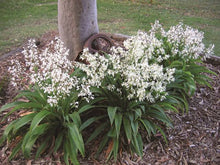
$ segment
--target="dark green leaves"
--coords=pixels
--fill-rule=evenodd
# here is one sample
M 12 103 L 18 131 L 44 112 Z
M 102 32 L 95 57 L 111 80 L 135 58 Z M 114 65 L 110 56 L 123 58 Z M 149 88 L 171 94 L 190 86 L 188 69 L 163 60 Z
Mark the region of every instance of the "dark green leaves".
M 64 160 L 66 164 L 79 164 L 77 158 L 78 154 L 85 155 L 84 137 L 87 144 L 97 138 L 101 138 L 98 153 L 107 148 L 107 157 L 117 159 L 119 151 L 125 148 L 132 152 L 137 154 L 142 157 L 143 153 L 143 142 L 140 132 L 145 131 L 149 137 L 156 133 L 160 132 L 167 143 L 165 132 L 161 129 L 165 127 L 172 127 L 172 123 L 166 111 L 170 113 L 187 112 L 189 108 L 188 100 L 194 95 L 198 84 L 210 86 L 209 82 L 211 79 L 203 73 L 216 74 L 204 67 L 199 57 L 193 57 L 193 51 L 187 58 L 187 51 L 183 52 L 185 48 L 184 43 L 170 43 L 169 38 L 162 35 L 155 34 L 155 37 L 159 37 L 162 49 L 156 46 L 152 52 L 151 57 L 145 56 L 148 47 L 142 49 L 144 54 L 136 56 L 133 48 L 129 50 L 122 49 L 118 49 L 118 54 L 122 53 L 122 57 L 105 54 L 102 56 L 92 56 L 100 62 L 93 65 L 84 65 L 88 69 L 76 68 L 72 74 L 80 83 L 76 85 L 78 90 L 74 89 L 69 93 L 60 96 L 57 104 L 48 104 L 48 99 L 58 91 L 53 91 L 49 94 L 41 89 L 35 84 L 31 90 L 22 91 L 15 99 L 19 99 L 24 101 L 17 101 L 1 107 L 0 112 L 10 109 L 3 119 L 18 110 L 31 112 L 27 115 L 19 118 L 7 126 L 0 140 L 0 145 L 7 140 L 10 142 L 15 139 L 19 139 L 17 145 L 13 150 L 10 158 L 12 158 L 21 150 L 26 158 L 30 157 L 33 146 L 37 144 L 36 158 L 40 156 L 49 146 L 53 146 L 50 153 L 62 151 Z M 78 97 L 80 91 L 83 86 L 89 89 L 94 99 L 87 101 L 88 98 Z M 101 82 L 97 82 L 98 86 L 92 86 L 92 77 Z M 88 137 L 81 136 L 89 129 L 93 129 Z M 51 83 L 52 79 L 48 78 L 45 83 Z M 128 56 L 129 51 L 132 51 L 132 57 Z M 114 57 L 119 62 L 116 62 L 110 57 Z M 165 54 L 161 51 L 164 47 Z M 178 45 L 174 50 L 173 48 L 177 44 Z M 127 56 L 123 55 L 124 50 Z M 103 70 L 98 70 L 103 66 Z M 96 72 L 87 72 L 87 70 Z M 96 78 L 100 75 L 100 79 Z M 106 59 L 99 59 L 101 57 Z
M 130 144 L 130 142 L 132 138 L 132 134 L 131 125 L 129 119 L 128 120 L 125 116 L 123 119 L 123 124 L 126 136 L 129 144 Z
M 18 101 L 5 105 L 1 107 L 0 112 L 11 109 L 4 117 L 6 117 L 16 111 L 21 110 L 27 110 L 27 114 L 10 123 L 6 128 L 0 140 L 0 145 L 7 140 L 12 141 L 16 139 L 18 142 L 13 149 L 11 154 L 9 158 L 11 159 L 21 150 L 25 158 L 30 158 L 32 150 L 34 145 L 37 145 L 36 158 L 40 157 L 42 153 L 46 151 L 49 146 L 54 146 L 50 151 L 49 150 L 50 154 L 59 150 L 64 150 L 64 158 L 66 163 L 68 164 L 69 160 L 74 164 L 80 164 L 77 160 L 78 151 L 84 157 L 84 144 L 82 136 L 79 127 L 81 127 L 81 119 L 79 113 L 74 109 L 75 107 L 71 105 L 77 101 L 81 102 L 79 101 L 76 93 L 73 93 L 59 102 L 57 106 L 51 107 L 47 102 L 47 94 L 43 93 L 36 87 L 32 90 L 22 91 L 16 98 L 20 99 L 23 101 Z M 94 107 L 88 103 L 80 105 L 80 113 L 85 112 Z M 91 124 L 87 122 L 84 126 L 85 127 Z
M 92 117 L 85 121 L 80 127 L 80 131 L 84 130 L 85 128 L 89 126 L 96 121 L 97 121 L 105 117 L 106 116 L 100 116 L 96 117 Z
M 117 107 L 108 107 L 107 110 L 110 121 L 110 122 L 112 126 L 114 119 L 115 121 L 115 116 L 117 109 Z
M 86 144 L 87 144 L 95 138 L 107 127 L 108 129 L 108 124 L 110 123 L 106 122 L 97 127 L 94 131 L 90 136 L 86 142 Z
M 77 148 L 84 157 L 84 151 L 85 153 L 84 148 L 84 144 L 82 136 L 77 126 L 75 125 L 77 124 L 72 123 L 70 124 L 68 124 L 68 128 L 69 132 L 68 137 L 69 135 L 69 139 L 71 139 L 71 141 L 75 144 L 76 148 L 76 150 Z
M 15 132 L 17 131 L 22 127 L 30 123 L 31 123 L 31 122 L 35 116 L 36 114 L 37 113 L 32 113 L 27 115 L 26 115 L 22 117 L 18 120 L 17 121 L 14 125 L 13 133 L 17 133 Z
M 116 113 L 118 114 L 115 114 L 115 126 L 116 134 L 117 140 L 119 138 L 121 125 L 122 121 L 122 115 L 120 113 Z
M 52 113 L 46 110 L 43 110 L 40 112 L 34 117 L 32 122 L 31 123 L 30 130 L 32 131 L 36 130 L 35 129 L 41 121 L 49 115 Z
M 154 124 L 150 121 L 149 121 L 146 119 L 140 119 L 140 121 L 143 125 L 147 132 L 148 132 L 149 136 L 151 136 L 151 133 L 155 134 L 156 133 L 156 129 Z
M 22 151 L 24 155 L 26 158 L 30 157 L 31 150 L 36 141 L 39 137 L 41 135 L 45 133 L 49 127 L 47 123 L 46 123 L 44 124 L 43 124 L 36 126 L 34 131 L 28 131 L 24 137 L 21 148 L 22 148 Z

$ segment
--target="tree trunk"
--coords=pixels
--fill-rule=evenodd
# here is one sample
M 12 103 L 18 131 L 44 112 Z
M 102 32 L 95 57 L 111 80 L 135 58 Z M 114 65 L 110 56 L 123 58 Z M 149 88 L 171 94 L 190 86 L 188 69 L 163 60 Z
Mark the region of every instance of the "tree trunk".
M 91 35 L 99 32 L 97 18 L 97 9 L 96 0 L 58 0 L 58 22 L 59 34 L 61 39 L 69 50 L 69 59 L 71 60 L 75 60 L 79 53 L 82 51 L 84 42 L 88 39 Z

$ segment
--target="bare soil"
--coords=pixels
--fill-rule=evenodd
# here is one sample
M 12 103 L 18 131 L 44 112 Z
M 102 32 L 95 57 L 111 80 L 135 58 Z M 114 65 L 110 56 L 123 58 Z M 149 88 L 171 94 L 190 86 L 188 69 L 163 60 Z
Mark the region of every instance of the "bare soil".
M 203 65 L 205 65 L 211 70 L 217 73 L 217 76 L 209 75 L 213 80 L 211 83 L 212 87 L 211 89 L 207 87 L 199 86 L 195 94 L 195 96 L 189 99 L 190 105 L 189 113 L 185 114 L 180 113 L 178 114 L 171 113 L 169 114 L 173 121 L 173 128 L 169 128 L 165 130 L 167 135 L 168 143 L 167 145 L 160 134 L 156 135 L 149 142 L 145 137 L 145 133 L 142 135 L 145 140 L 144 151 L 144 155 L 142 159 L 135 155 L 131 155 L 126 152 L 120 152 L 120 157 L 116 163 L 113 161 L 105 162 L 105 151 L 96 160 L 94 156 L 99 139 L 92 143 L 86 148 L 87 156 L 84 158 L 79 158 L 81 165 L 104 165 L 108 164 L 123 165 L 216 165 L 220 164 L 220 134 L 219 130 L 220 124 L 220 66 L 220 61 L 215 62 L 209 61 Z M 0 88 L 3 83 L 3 89 L 0 89 L 0 107 L 6 103 L 11 102 L 20 88 L 15 88 L 8 83 L 10 76 L 7 72 L 7 69 L 10 64 L 10 60 L 17 58 L 21 60 L 23 57 L 21 52 L 23 48 L 18 48 L 17 51 L 7 54 L 4 59 L 0 59 Z M 11 152 L 11 148 L 14 144 L 5 144 L 0 147 L 0 164 L 5 165 L 52 165 L 59 165 L 64 164 L 60 156 L 54 155 L 46 155 L 40 159 L 36 160 L 33 159 L 25 160 L 20 153 L 13 161 L 8 162 L 8 157 Z M 53 39 L 57 32 L 50 32 L 37 39 L 38 47 L 43 49 Z M 6 113 L 0 113 L 0 137 L 2 134 L 6 125 L 19 116 L 17 113 L 13 114 L 7 118 L 8 119 L 1 122 L 1 120 Z M 120 38 L 113 37 L 115 44 L 120 45 L 122 41 Z M 33 152 L 33 158 L 34 156 L 34 150 Z

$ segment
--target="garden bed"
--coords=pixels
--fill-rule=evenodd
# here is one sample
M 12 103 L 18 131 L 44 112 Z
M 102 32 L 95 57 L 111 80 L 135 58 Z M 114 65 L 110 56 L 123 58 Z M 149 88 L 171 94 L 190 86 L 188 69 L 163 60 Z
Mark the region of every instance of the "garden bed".
M 120 158 L 115 164 L 129 165 L 146 165 L 148 164 L 157 165 L 161 164 L 166 165 L 185 164 L 183 165 L 192 164 L 216 165 L 220 163 L 220 143 L 219 139 L 220 135 L 219 132 L 220 110 L 220 61 L 218 57 L 217 58 L 213 57 L 213 58 L 204 63 L 209 69 L 217 73 L 217 76 L 213 75 L 210 75 L 213 81 L 211 82 L 212 88 L 199 86 L 194 96 L 190 100 L 189 114 L 177 114 L 171 113 L 169 114 L 173 121 L 173 128 L 166 129 L 168 144 L 164 142 L 162 135 L 158 134 L 153 137 L 151 142 L 145 139 L 144 148 L 144 154 L 142 159 L 135 155 L 131 156 L 130 154 L 124 152 L 120 152 Z M 7 80 L 8 76 L 7 69 L 10 65 L 10 61 L 14 58 L 22 59 L 21 47 L 11 53 L 10 53 L 0 60 L 0 82 L 5 82 L 0 92 L 0 107 L 6 103 L 11 102 L 19 89 L 9 85 Z M 25 160 L 20 154 L 12 161 L 8 163 L 7 159 L 11 151 L 10 149 L 15 144 L 6 144 L 0 148 L 0 163 L 18 165 L 25 164 L 64 164 L 59 155 L 45 155 L 44 158 L 36 160 Z M 113 160 L 105 163 L 105 151 L 96 160 L 94 157 L 99 139 L 97 139 L 87 146 L 86 151 L 86 158 L 79 158 L 80 164 L 114 164 Z M 38 39 L 38 47 L 43 49 L 57 34 L 57 32 L 50 32 Z M 10 123 L 14 119 L 20 116 L 19 112 L 8 117 L 6 121 L 0 122 L 0 136 L 1 136 L 6 125 Z M 127 36 L 114 35 L 110 35 L 116 45 L 120 45 Z M 5 113 L 0 113 L 0 119 L 2 119 Z M 141 133 L 144 138 L 146 133 Z

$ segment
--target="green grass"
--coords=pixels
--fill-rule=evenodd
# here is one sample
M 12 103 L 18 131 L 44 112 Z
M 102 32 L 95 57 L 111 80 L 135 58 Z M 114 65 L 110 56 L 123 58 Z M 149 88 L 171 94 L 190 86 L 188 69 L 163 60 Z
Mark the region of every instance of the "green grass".
M 155 20 L 159 20 L 163 24 L 166 29 L 173 25 L 175 25 L 181 21 L 186 24 L 205 32 L 205 44 L 215 43 L 215 54 L 220 56 L 220 0 L 153 0 L 153 4 L 149 4 L 150 0 L 134 0 L 135 4 L 130 0 L 97 0 L 98 6 L 98 19 L 100 31 L 103 31 L 113 33 L 120 33 L 130 35 L 134 34 L 139 30 L 150 30 L 150 24 L 155 22 Z M 20 45 L 28 38 L 33 37 L 38 37 L 44 33 L 51 30 L 57 30 L 57 0 L 0 0 L 0 55 L 10 50 L 11 49 Z
M 48 31 L 57 29 L 57 4 L 55 0 L 0 0 L 0 55 L 22 44 L 27 38 L 34 37 L 38 37 L 44 33 Z
M 122 33 L 131 35 L 136 33 L 137 30 L 143 30 L 147 31 L 151 28 L 150 24 L 155 22 L 155 20 L 159 20 L 167 30 L 171 26 L 183 21 L 183 23 L 198 29 L 205 33 L 205 39 L 204 41 L 207 45 L 212 43 L 215 44 L 215 54 L 220 56 L 220 0 L 153 0 L 153 4 L 149 4 L 150 0 L 135 0 L 135 4 L 130 0 L 98 0 L 98 5 L 99 17 L 99 26 L 101 30 L 107 31 L 113 33 Z

